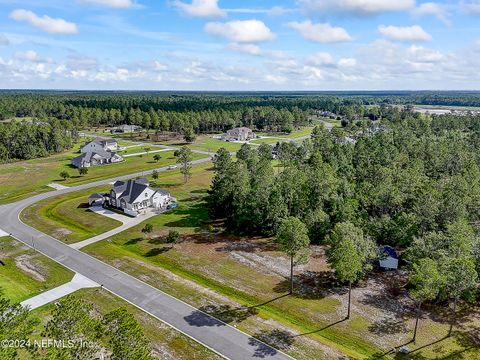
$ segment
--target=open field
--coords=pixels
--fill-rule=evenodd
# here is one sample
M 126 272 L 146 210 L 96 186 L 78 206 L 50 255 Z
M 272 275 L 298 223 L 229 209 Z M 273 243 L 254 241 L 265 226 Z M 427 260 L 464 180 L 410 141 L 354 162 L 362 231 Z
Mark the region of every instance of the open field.
M 340 353 L 356 358 L 372 357 L 410 340 L 414 323 L 413 304 L 406 295 L 403 286 L 405 279 L 402 273 L 377 274 L 359 284 L 353 291 L 353 315 L 351 320 L 342 322 L 346 305 L 346 289 L 335 281 L 325 261 L 324 248 L 312 247 L 313 255 L 309 263 L 297 272 L 296 281 L 298 292 L 295 296 L 287 296 L 288 259 L 278 251 L 271 239 L 243 239 L 216 232 L 207 223 L 208 218 L 202 198 L 209 184 L 209 172 L 194 174 L 191 184 L 183 185 L 179 177 L 172 176 L 160 179 L 161 187 L 167 187 L 183 204 L 174 211 L 148 220 L 155 228 L 148 241 L 141 234 L 139 225 L 112 238 L 110 242 L 103 241 L 85 248 L 87 252 L 179 298 L 229 321 L 244 331 L 270 339 L 272 344 L 299 358 L 336 358 Z M 410 358 L 433 359 L 440 352 L 447 357 L 461 351 L 464 359 L 477 359 L 480 353 L 468 335 L 479 323 L 477 312 L 468 318 L 462 317 L 457 332 L 453 338 L 441 340 L 448 330 L 446 307 L 429 308 L 421 322 L 417 344 L 407 346 L 420 349 Z M 170 228 L 177 228 L 183 235 L 183 241 L 175 245 L 165 244 L 162 238 Z
M 109 190 L 108 186 L 63 195 L 47 199 L 34 204 L 23 211 L 21 215 L 21 220 L 27 224 L 43 232 L 67 243 L 73 243 L 93 237 L 113 229 L 122 225 L 119 221 L 95 213 L 89 210 L 88 205 L 88 198 L 92 193 L 99 192 L 105 192 Z
M 310 135 L 314 127 L 315 126 L 308 126 L 295 130 L 288 134 L 276 133 L 272 133 L 258 132 L 255 134 L 262 136 L 268 136 L 280 138 L 288 138 L 288 139 Z
M 94 289 L 85 289 L 75 292 L 74 295 L 92 304 L 94 308 L 94 314 L 105 314 L 119 308 L 124 308 L 134 315 L 134 316 L 143 329 L 145 335 L 151 342 L 154 356 L 163 360 L 165 359 L 192 360 L 196 359 L 201 360 L 207 359 L 218 360 L 222 358 L 196 342 L 165 324 L 119 298 L 104 290 L 98 288 Z M 32 312 L 32 316 L 39 320 L 31 339 L 43 339 L 42 332 L 46 324 L 50 319 L 54 304 L 48 304 Z M 21 352 L 18 360 L 30 360 L 31 356 L 25 352 Z
M 20 302 L 45 291 L 70 281 L 73 276 L 73 273 L 54 262 L 22 244 L 13 238 L 3 236 L 0 240 L 0 260 L 5 264 L 0 266 L 0 287 L 5 297 L 14 302 Z
M 12 202 L 43 192 L 54 190 L 47 186 L 49 183 L 56 182 L 62 185 L 71 186 L 122 175 L 156 168 L 172 164 L 176 162 L 172 151 L 160 153 L 162 158 L 158 163 L 153 160 L 153 154 L 131 157 L 120 163 L 90 167 L 86 176 L 79 176 L 78 170 L 70 165 L 70 159 L 78 155 L 79 145 L 72 150 L 45 158 L 36 159 L 8 164 L 2 164 L 0 168 L 0 204 Z M 66 170 L 71 176 L 68 180 L 60 180 L 59 173 Z M 193 159 L 200 159 L 206 155 L 193 154 Z

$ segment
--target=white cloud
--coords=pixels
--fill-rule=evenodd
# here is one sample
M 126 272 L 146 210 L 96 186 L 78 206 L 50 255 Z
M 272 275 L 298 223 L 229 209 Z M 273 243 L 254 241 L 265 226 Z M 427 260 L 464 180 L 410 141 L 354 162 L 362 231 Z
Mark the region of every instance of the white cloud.
M 309 56 L 307 59 L 307 63 L 311 65 L 319 66 L 322 65 L 332 65 L 336 64 L 331 54 L 324 52 L 320 52 Z
M 385 12 L 404 11 L 408 11 L 415 7 L 416 1 L 414 0 L 298 0 L 298 3 L 303 7 L 309 11 L 319 11 L 332 10 L 362 14 L 372 14 Z
M 357 62 L 355 58 L 341 58 L 338 63 L 338 66 L 341 67 L 355 67 L 357 64 Z
M 45 15 L 41 17 L 34 13 L 34 12 L 22 9 L 18 9 L 11 12 L 9 16 L 13 19 L 17 21 L 25 21 L 34 26 L 44 31 L 49 33 L 64 34 L 74 34 L 78 33 L 77 25 L 60 18 L 52 18 Z
M 107 7 L 118 8 L 130 8 L 134 6 L 135 6 L 135 2 L 132 0 L 78 0 L 78 2 L 83 3 L 88 3 Z
M 315 24 L 308 20 L 309 21 L 297 22 L 292 22 L 288 23 L 289 27 L 299 32 L 301 36 L 308 40 L 321 43 L 331 43 L 351 41 L 353 39 L 344 28 L 338 27 L 333 27 L 328 23 L 321 23 Z
M 0 45 L 9 45 L 10 43 L 9 39 L 4 35 L 5 34 L 0 33 Z
M 172 4 L 184 13 L 190 16 L 199 17 L 222 17 L 226 16 L 226 12 L 218 7 L 218 0 L 194 0 L 190 3 L 185 3 L 181 1 L 177 0 Z
M 164 71 L 168 69 L 168 66 L 164 64 L 159 62 L 160 61 L 155 60 L 153 64 L 154 64 L 154 69 L 157 71 Z
M 463 11 L 475 14 L 480 14 L 480 0 L 472 0 L 470 1 L 461 1 L 461 7 Z
M 27 50 L 29 51 L 19 51 L 15 53 L 15 57 L 16 59 L 34 62 L 42 61 L 38 55 L 35 51 L 31 50 Z
M 429 41 L 432 39 L 431 35 L 426 32 L 421 26 L 416 25 L 408 27 L 387 26 L 381 25 L 378 29 L 379 32 L 386 37 L 393 40 L 410 42 L 413 41 Z
M 226 38 L 235 43 L 255 43 L 262 42 L 274 39 L 275 35 L 262 21 L 256 20 L 236 20 L 222 23 L 220 22 L 210 22 L 206 24 L 204 30 L 210 34 Z
M 423 3 L 417 6 L 416 8 L 412 10 L 412 14 L 417 17 L 427 15 L 431 15 L 435 16 L 446 25 L 450 23 L 448 19 L 448 14 L 445 8 L 441 5 L 437 3 L 431 2 L 426 2 L 428 3 Z
M 227 46 L 230 50 L 258 56 L 262 54 L 262 50 L 261 49 L 258 45 L 252 44 L 246 44 L 232 43 Z
M 446 56 L 437 50 L 428 49 L 421 46 L 411 45 L 407 50 L 408 59 L 416 63 L 436 63 L 444 60 Z

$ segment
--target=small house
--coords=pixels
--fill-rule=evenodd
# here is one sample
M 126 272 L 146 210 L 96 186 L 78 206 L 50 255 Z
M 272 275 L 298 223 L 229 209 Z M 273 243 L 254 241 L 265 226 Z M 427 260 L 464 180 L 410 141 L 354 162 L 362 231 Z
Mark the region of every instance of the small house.
M 88 198 L 89 206 L 103 206 L 105 199 L 104 195 L 97 193 L 90 195 L 89 200 Z
M 140 126 L 136 125 L 130 125 L 124 124 L 119 126 L 118 126 L 111 129 L 111 133 L 116 133 L 114 132 L 121 133 L 132 133 L 140 131 L 144 129 Z
M 398 256 L 394 248 L 393 248 L 389 246 L 382 246 L 379 250 L 380 255 L 379 258 L 379 266 L 384 269 L 389 270 L 393 270 L 398 269 L 398 265 L 399 261 Z
M 222 140 L 227 141 L 248 141 L 252 139 L 255 139 L 256 137 L 255 133 L 250 129 L 246 127 L 239 127 L 227 131 L 226 134 L 222 135 Z

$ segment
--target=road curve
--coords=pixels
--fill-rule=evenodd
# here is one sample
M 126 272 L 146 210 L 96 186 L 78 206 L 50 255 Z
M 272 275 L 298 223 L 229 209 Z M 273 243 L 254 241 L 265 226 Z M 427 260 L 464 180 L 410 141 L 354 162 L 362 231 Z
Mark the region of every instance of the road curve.
M 56 191 L 39 194 L 17 202 L 0 206 L 0 228 L 22 242 L 64 266 L 103 286 L 103 288 L 122 298 L 142 310 L 171 326 L 227 359 L 238 360 L 261 358 L 276 360 L 292 359 L 289 356 L 232 327 L 161 291 L 105 263 L 67 245 L 21 222 L 19 216 L 23 209 L 41 200 L 67 193 L 108 184 L 116 180 L 124 180 L 151 173 L 151 170 L 90 183 Z M 209 162 L 210 158 L 192 161 L 193 165 Z M 160 172 L 167 171 L 169 167 L 163 167 L 156 170 Z

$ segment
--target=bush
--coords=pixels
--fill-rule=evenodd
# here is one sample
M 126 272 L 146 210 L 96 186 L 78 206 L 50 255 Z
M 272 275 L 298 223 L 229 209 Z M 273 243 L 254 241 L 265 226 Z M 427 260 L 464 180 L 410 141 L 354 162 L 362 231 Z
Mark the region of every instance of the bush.
M 176 243 L 179 241 L 180 237 L 180 235 L 178 231 L 174 230 L 170 230 L 168 234 L 165 239 L 165 242 L 168 243 Z

